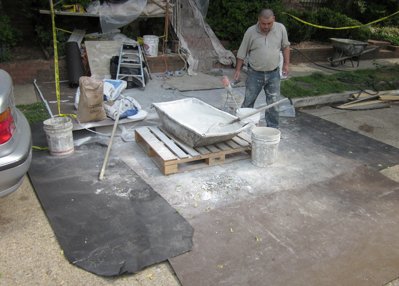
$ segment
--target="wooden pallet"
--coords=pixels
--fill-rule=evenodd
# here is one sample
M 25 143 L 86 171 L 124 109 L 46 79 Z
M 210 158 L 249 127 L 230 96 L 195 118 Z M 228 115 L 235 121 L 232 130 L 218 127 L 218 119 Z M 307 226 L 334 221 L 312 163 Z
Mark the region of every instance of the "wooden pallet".
M 161 130 L 157 127 L 152 127 L 147 126 L 135 129 L 135 140 L 154 161 L 158 166 L 163 174 L 166 175 L 199 168 L 212 165 L 221 164 L 247 158 L 250 156 L 251 144 L 251 139 L 249 135 L 245 133 L 241 133 L 232 139 L 221 143 L 200 147 L 192 148 L 181 142 L 169 134 Z

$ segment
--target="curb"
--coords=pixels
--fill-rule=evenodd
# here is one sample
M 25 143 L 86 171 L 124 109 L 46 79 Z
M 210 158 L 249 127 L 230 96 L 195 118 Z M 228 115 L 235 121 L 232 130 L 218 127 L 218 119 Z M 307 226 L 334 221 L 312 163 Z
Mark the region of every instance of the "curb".
M 323 105 L 335 103 L 344 102 L 348 100 L 351 95 L 352 94 L 357 92 L 359 91 L 345 91 L 347 92 L 340 93 L 336 93 L 323 95 L 310 97 L 294 98 L 291 99 L 293 104 L 295 108 L 304 107 L 306 107 L 318 105 Z

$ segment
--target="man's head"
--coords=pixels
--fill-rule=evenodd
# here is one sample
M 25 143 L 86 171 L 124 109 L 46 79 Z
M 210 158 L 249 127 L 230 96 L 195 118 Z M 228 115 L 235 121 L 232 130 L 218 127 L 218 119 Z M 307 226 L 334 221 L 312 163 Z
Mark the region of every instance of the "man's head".
M 268 33 L 271 29 L 275 20 L 275 17 L 273 11 L 270 9 L 263 9 L 259 14 L 258 21 L 259 27 L 262 33 Z

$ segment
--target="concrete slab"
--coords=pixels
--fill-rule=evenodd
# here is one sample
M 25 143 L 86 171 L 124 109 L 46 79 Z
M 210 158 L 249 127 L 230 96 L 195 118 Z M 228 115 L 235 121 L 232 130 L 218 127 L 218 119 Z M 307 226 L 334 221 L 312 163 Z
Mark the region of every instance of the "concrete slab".
M 381 170 L 381 173 L 389 178 L 394 181 L 399 182 L 399 165 L 395 165 L 395 166 L 390 167 L 383 170 Z
M 167 77 L 165 80 L 164 88 L 171 89 L 176 89 L 183 92 L 185 91 L 206 90 L 219 89 L 223 89 L 222 78 L 223 74 L 227 76 L 232 80 L 233 74 L 233 68 L 228 70 L 220 70 L 220 74 L 211 74 L 199 73 L 194 76 L 190 76 L 186 74 L 179 76 Z M 235 85 L 238 87 L 243 87 L 246 79 L 246 74 L 244 73 L 242 74 L 240 82 Z
M 15 101 L 16 105 L 21 105 L 34 103 L 40 101 L 40 99 L 36 97 L 35 88 L 34 90 L 33 82 L 32 84 L 16 85 L 14 87 L 14 93 Z
M 356 111 L 342 110 L 335 109 L 329 106 L 325 106 L 318 108 L 304 109 L 303 111 L 308 113 L 338 124 L 344 127 L 357 132 L 361 134 L 393 146 L 399 149 L 398 117 L 399 119 L 399 104 L 392 103 L 390 108 L 385 108 L 381 109 Z

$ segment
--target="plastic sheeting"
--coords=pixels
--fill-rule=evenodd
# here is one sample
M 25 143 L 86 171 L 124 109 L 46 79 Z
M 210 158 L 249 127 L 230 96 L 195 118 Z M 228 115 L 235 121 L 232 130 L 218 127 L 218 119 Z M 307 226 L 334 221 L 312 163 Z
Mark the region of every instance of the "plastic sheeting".
M 136 19 L 141 15 L 147 4 L 147 0 L 129 0 L 123 3 L 109 3 L 105 2 L 102 4 L 98 1 L 93 2 L 88 9 L 88 12 L 100 15 L 100 22 L 103 33 L 107 33 L 124 26 L 130 23 Z
M 200 1 L 203 5 L 207 1 L 201 0 L 177 0 L 175 6 L 179 10 L 175 10 L 173 23 L 176 33 L 181 43 L 182 48 L 187 51 L 188 74 L 194 75 L 199 71 L 207 71 L 213 68 L 213 64 L 218 61 L 224 65 L 235 65 L 236 62 L 235 57 L 232 52 L 224 48 L 210 27 L 205 21 L 200 9 L 196 5 L 195 1 Z
M 167 6 L 166 1 L 162 1 L 156 2 L 158 4 L 150 3 L 154 0 L 148 0 L 145 8 L 142 13 L 143 16 L 152 17 L 162 17 L 165 15 L 166 7 Z M 169 14 L 172 15 L 173 11 L 173 6 L 171 2 L 169 4 Z
M 201 13 L 203 17 L 203 18 L 207 18 L 206 17 L 209 5 L 209 0 L 195 0 L 195 3 L 197 7 Z
M 174 0 L 169 2 L 170 7 L 173 7 L 173 19 L 172 24 L 181 43 L 181 53 L 185 54 L 188 65 L 188 74 L 193 75 L 200 71 L 206 71 L 212 69 L 214 63 L 218 61 L 224 65 L 236 65 L 235 57 L 232 52 L 225 49 L 220 42 L 208 24 L 204 21 L 209 5 L 209 0 Z M 109 3 L 105 2 L 101 4 L 97 1 L 93 2 L 88 9 L 89 13 L 99 14 L 102 31 L 104 33 L 109 33 L 137 19 L 140 15 L 159 14 L 166 1 L 157 1 L 156 4 L 146 0 L 129 0 L 120 4 Z M 158 9 L 152 9 L 151 7 L 158 6 Z

